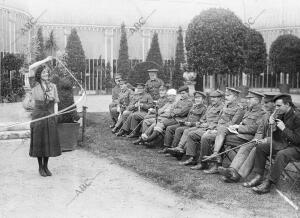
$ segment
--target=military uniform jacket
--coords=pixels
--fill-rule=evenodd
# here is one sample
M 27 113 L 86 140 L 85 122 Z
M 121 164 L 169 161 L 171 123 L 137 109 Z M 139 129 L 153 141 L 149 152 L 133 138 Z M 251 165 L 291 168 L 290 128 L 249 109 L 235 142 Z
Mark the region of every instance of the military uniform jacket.
M 167 102 L 164 106 L 159 109 L 158 112 L 159 118 L 169 118 L 171 117 L 171 113 L 173 110 L 175 106 L 175 102 L 173 103 Z
M 242 106 L 237 102 L 233 102 L 229 104 L 225 104 L 225 105 L 222 110 L 221 115 L 218 122 L 218 126 L 227 126 L 231 125 L 238 124 L 242 121 L 243 116 L 245 113 Z
M 146 82 L 145 87 L 145 91 L 150 94 L 153 99 L 155 100 L 159 99 L 159 90 L 160 86 L 164 85 L 164 83 L 161 79 L 157 78 L 154 80 L 150 80 L 150 79 Z
M 117 101 L 118 99 L 119 94 L 121 90 L 120 86 L 119 85 L 115 85 L 117 86 L 113 87 L 112 92 L 112 98 L 113 102 Z
M 260 124 L 259 125 L 255 135 L 254 138 L 259 140 L 260 139 L 266 138 L 266 137 L 270 136 L 269 119 L 271 114 L 270 112 L 266 112 L 262 119 L 261 120 Z
M 187 117 L 186 121 L 189 122 L 191 122 L 192 126 L 195 126 L 196 122 L 198 122 L 204 115 L 206 111 L 207 107 L 203 104 L 194 104 L 190 110 Z
M 254 136 L 257 130 L 259 125 L 262 120 L 262 118 L 265 114 L 265 112 L 262 108 L 261 104 L 259 104 L 255 106 L 246 111 L 245 115 L 243 117 L 242 121 L 239 125 L 239 127 L 237 130 L 239 134 L 237 136 L 246 140 L 250 141 Z
M 143 112 L 147 112 L 149 108 L 151 108 L 153 104 L 153 100 L 151 96 L 147 93 L 143 92 L 145 93 L 139 94 L 134 94 L 130 101 L 129 105 L 127 109 L 130 111 L 137 111 L 139 110 Z M 140 106 L 138 107 L 135 106 L 136 103 L 139 103 Z
M 131 99 L 133 94 L 132 90 L 131 90 L 127 88 L 123 90 L 120 90 L 119 96 L 117 100 L 119 105 L 125 107 L 129 105 Z
M 292 108 L 290 111 L 285 114 L 282 118 L 279 118 L 284 122 L 285 126 L 285 128 L 282 132 L 279 128 L 276 127 L 274 132 L 273 133 L 273 145 L 274 149 L 279 150 L 285 149 L 285 148 L 289 146 L 292 147 L 296 147 L 299 152 L 300 152 L 300 113 L 295 111 Z
M 185 98 L 187 99 L 181 99 L 176 102 L 173 109 L 172 109 L 171 113 L 171 117 L 176 119 L 177 121 L 182 120 L 184 120 L 188 114 L 190 109 L 192 108 L 193 104 L 192 100 L 189 98 Z
M 200 119 L 200 123 L 206 126 L 208 126 L 204 128 L 211 129 L 216 129 L 220 115 L 222 111 L 223 106 L 224 106 L 222 102 L 218 102 L 217 104 L 208 106 L 208 107 L 205 114 L 201 120 Z

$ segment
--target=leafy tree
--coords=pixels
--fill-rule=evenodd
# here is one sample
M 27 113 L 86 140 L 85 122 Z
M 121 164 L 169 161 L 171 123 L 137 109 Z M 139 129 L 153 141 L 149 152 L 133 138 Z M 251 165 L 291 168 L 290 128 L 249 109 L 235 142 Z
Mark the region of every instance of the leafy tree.
M 71 30 L 71 34 L 68 36 L 66 49 L 65 50 L 67 55 L 66 58 L 66 62 L 68 67 L 74 74 L 77 79 L 80 79 L 81 72 L 84 72 L 85 68 L 85 56 L 84 51 L 82 47 L 81 41 L 79 37 L 75 28 L 74 28 Z
M 300 40 L 299 38 L 295 36 L 290 34 L 285 34 L 287 35 L 282 35 L 277 38 L 271 45 L 269 57 L 271 70 L 276 74 L 281 72 L 286 73 L 294 73 L 299 72 L 300 68 L 299 59 L 300 61 Z
M 122 75 L 123 78 L 127 78 L 130 70 L 130 65 L 128 51 L 127 37 L 126 34 L 125 25 L 126 24 L 122 23 L 121 28 L 121 32 L 120 47 L 119 52 L 118 63 L 117 72 Z
M 207 73 L 212 74 L 216 77 L 217 74 L 217 88 L 225 89 L 225 82 L 226 78 L 222 75 L 230 73 L 235 74 L 241 72 L 245 65 L 245 44 L 247 32 L 247 28 L 235 14 L 229 10 L 225 9 L 217 9 L 213 8 L 201 12 L 198 16 L 194 17 L 188 27 L 186 34 L 186 39 L 187 61 L 198 74 Z
M 248 33 L 247 35 L 245 49 L 246 53 L 246 61 L 244 73 L 253 73 L 257 75 L 260 74 L 266 70 L 266 60 L 267 56 L 266 47 L 264 40 L 261 34 L 257 31 L 253 29 L 248 29 Z
M 160 50 L 158 39 L 158 34 L 155 32 L 153 36 L 150 48 L 147 55 L 146 61 L 149 62 L 153 62 L 159 65 L 159 66 L 163 66 L 163 62 L 162 57 Z
M 1 91 L 0 95 L 2 96 L 6 96 L 10 95 L 10 100 L 8 101 L 16 101 L 17 99 L 17 95 L 20 99 L 25 93 L 25 91 L 23 87 L 23 81 L 21 73 L 19 71 L 24 62 L 24 58 L 9 53 L 4 56 L 2 60 L 1 65 L 2 72 L 0 80 L 1 82 Z
M 45 57 L 44 45 L 43 32 L 42 27 L 39 27 L 37 33 L 36 43 L 37 43 L 36 49 L 36 54 L 35 61 L 39 61 L 44 59 Z
M 174 71 L 173 80 L 172 82 L 174 87 L 177 88 L 178 88 L 183 85 L 183 80 L 182 73 L 183 73 L 180 68 L 183 63 L 185 63 L 184 48 L 183 40 L 182 29 L 183 28 L 179 27 L 178 32 L 176 48 L 175 59 L 175 67 Z
M 53 29 L 50 33 L 49 38 L 46 40 L 45 45 L 45 49 L 48 54 L 49 55 L 53 56 L 55 53 L 55 52 L 58 48 L 57 43 L 56 45 L 56 41 L 55 39 Z

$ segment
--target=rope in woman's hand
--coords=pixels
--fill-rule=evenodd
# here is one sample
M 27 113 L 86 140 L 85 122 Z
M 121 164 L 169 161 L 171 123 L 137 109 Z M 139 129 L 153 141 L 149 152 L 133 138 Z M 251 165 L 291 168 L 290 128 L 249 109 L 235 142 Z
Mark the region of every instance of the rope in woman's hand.
M 6 131 L 7 128 L 15 127 L 16 126 L 28 124 L 53 117 L 64 114 L 69 113 L 76 110 L 76 108 L 72 109 L 74 107 L 80 103 L 86 95 L 86 91 L 85 90 L 80 83 L 75 77 L 69 70 L 62 62 L 61 60 L 60 60 L 56 57 L 54 57 L 66 70 L 68 73 L 75 81 L 79 86 L 82 92 L 82 94 L 80 98 L 75 102 L 71 105 L 59 111 L 57 112 L 59 113 L 54 113 L 43 117 L 28 121 L 24 122 L 16 122 L 16 123 L 4 126 L 0 126 L 0 132 L 5 131 Z

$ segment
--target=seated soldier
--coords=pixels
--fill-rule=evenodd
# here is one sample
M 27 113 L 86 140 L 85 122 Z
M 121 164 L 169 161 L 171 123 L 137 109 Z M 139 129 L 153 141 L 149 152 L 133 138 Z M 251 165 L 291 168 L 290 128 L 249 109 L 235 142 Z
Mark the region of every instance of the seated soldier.
M 153 108 L 149 108 L 147 114 L 145 111 L 137 112 L 132 113 L 128 118 L 126 122 L 127 126 L 124 127 L 125 130 L 128 129 L 132 130 L 131 134 L 127 136 L 130 138 L 138 137 L 140 133 L 140 127 L 144 118 L 147 118 L 149 122 L 149 118 L 153 118 L 151 120 L 153 120 L 154 119 L 155 122 L 155 115 L 156 110 Z M 162 86 L 161 85 L 160 90 L 161 98 L 157 101 L 158 107 L 161 107 L 166 101 L 167 100 L 166 95 L 166 87 Z
M 225 127 L 219 128 L 215 141 L 214 146 L 214 151 L 212 155 L 204 157 L 209 151 L 210 144 L 206 143 L 202 144 L 203 149 L 202 150 L 202 154 L 204 158 L 212 158 L 213 161 L 212 166 L 209 170 L 205 170 L 204 172 L 209 174 L 213 174 L 218 173 L 218 168 L 222 163 L 221 156 L 217 155 L 222 148 L 224 144 L 229 145 L 227 146 L 235 147 L 241 144 L 248 142 L 253 139 L 258 127 L 262 117 L 264 116 L 265 112 L 262 108 L 261 100 L 264 95 L 260 93 L 252 91 L 249 91 L 249 94 L 245 97 L 248 98 L 248 109 L 243 117 L 242 122 L 239 124 L 230 125 L 229 127 Z
M 150 127 L 146 129 L 146 130 L 142 135 L 138 143 L 137 142 L 134 144 L 140 144 L 145 145 L 146 143 L 149 148 L 152 145 L 153 148 L 156 144 L 156 143 L 162 140 L 162 135 L 157 136 L 154 140 L 148 136 L 151 136 L 154 130 L 154 128 L 158 123 L 162 122 L 170 117 L 172 111 L 176 103 L 176 90 L 174 89 L 169 89 L 167 92 L 167 96 L 168 102 L 162 107 L 158 110 L 158 115 L 157 122 L 154 121 Z M 152 141 L 151 144 L 147 144 L 148 142 L 148 141 Z
M 175 104 L 170 113 L 169 117 L 161 122 L 158 122 L 155 126 L 151 135 L 151 136 L 148 137 L 147 142 L 149 142 L 144 145 L 152 147 L 154 145 L 153 141 L 158 137 L 163 134 L 164 129 L 169 126 L 172 125 L 177 124 L 180 120 L 184 120 L 193 104 L 191 99 L 189 97 L 189 91 L 187 86 L 183 86 L 179 88 L 178 92 L 180 93 L 181 97 Z M 161 152 L 167 148 L 163 148 Z
M 117 118 L 117 122 L 112 130 L 113 134 L 114 133 L 118 130 L 118 126 L 119 126 L 118 122 L 122 122 L 119 120 L 125 110 L 128 106 L 133 95 L 133 91 L 130 89 L 129 89 L 127 84 L 125 80 L 121 79 L 119 81 L 120 90 L 118 98 L 115 102 L 116 104 L 116 115 L 118 115 Z
M 120 74 L 116 74 L 114 80 L 116 85 L 113 87 L 112 92 L 112 103 L 109 104 L 109 109 L 111 118 L 113 122 L 113 124 L 109 127 L 113 128 L 115 125 L 117 121 L 119 113 L 118 113 L 117 109 L 119 93 L 120 93 L 120 88 L 119 81 L 122 79 Z
M 262 119 L 255 135 L 251 142 L 246 144 L 239 148 L 237 153 L 232 162 L 228 168 L 220 167 L 218 169 L 219 173 L 222 175 L 221 179 L 225 182 L 238 182 L 241 178 L 245 178 L 249 175 L 252 170 L 254 164 L 255 152 L 256 148 L 254 147 L 258 144 L 263 143 L 263 139 L 269 136 L 269 130 L 270 132 L 269 123 L 269 117 L 274 111 L 275 106 L 273 100 L 275 94 L 271 93 L 264 93 L 263 103 L 264 101 L 263 107 L 266 113 Z
M 163 107 L 168 103 L 167 90 L 166 86 L 162 86 L 159 88 L 159 92 L 160 98 L 159 97 L 158 101 L 154 101 L 155 104 L 154 107 L 149 109 L 147 114 L 142 122 L 141 134 L 145 133 L 145 132 L 153 123 L 157 123 L 158 116 L 164 111 L 160 110 Z M 142 141 L 140 136 L 139 139 L 133 142 L 135 143 L 136 145 L 141 143 Z M 176 90 L 174 90 L 175 92 L 175 97 L 176 95 Z M 172 93 L 174 92 L 172 91 L 171 91 Z
M 223 91 L 218 90 L 211 92 L 210 97 L 211 105 L 208 107 L 206 112 L 204 116 L 200 121 L 196 127 L 196 129 L 190 132 L 189 133 L 187 137 L 186 147 L 182 149 L 177 147 L 178 151 L 176 152 L 179 152 L 175 155 L 179 160 L 185 153 L 187 157 L 188 157 L 186 161 L 180 162 L 180 165 L 193 165 L 197 164 L 197 152 L 198 148 L 197 147 L 202 135 L 208 130 L 210 129 L 214 129 L 216 126 L 218 121 L 221 114 L 222 109 L 224 105 L 222 100 L 224 95 Z
M 255 174 L 254 178 L 247 184 L 247 187 L 253 187 L 252 189 L 255 193 L 262 194 L 270 192 L 272 184 L 276 185 L 279 179 L 282 172 L 289 162 L 293 160 L 300 160 L 300 114 L 295 108 L 290 95 L 286 94 L 281 94 L 274 97 L 275 107 L 277 115 L 272 114 L 269 119 L 269 124 L 273 126 L 272 143 L 272 151 L 270 148 L 270 137 L 268 137 L 260 144 L 256 146 L 255 158 L 254 167 L 253 171 Z M 270 154 L 270 149 L 275 158 L 274 164 L 273 163 L 266 179 L 262 182 L 263 177 L 265 169 L 266 160 Z
M 152 107 L 153 101 L 152 96 L 151 98 L 150 94 L 146 93 L 144 89 L 144 84 L 138 82 L 137 87 L 137 96 L 136 94 L 130 103 L 128 107 L 128 111 L 131 113 L 127 113 L 127 117 L 123 117 L 123 124 L 120 130 L 116 135 L 117 136 L 125 136 L 129 134 L 132 130 L 130 124 L 132 119 L 132 115 L 133 113 L 137 113 L 141 116 L 147 114 L 148 109 Z
M 212 128 L 208 130 L 202 135 L 201 140 L 195 136 L 189 138 L 190 154 L 196 155 L 200 152 L 198 159 L 198 164 L 190 169 L 197 170 L 202 170 L 207 168 L 208 166 L 206 163 L 202 164 L 201 161 L 204 153 L 206 153 L 205 149 L 209 149 L 209 146 L 206 145 L 207 142 L 214 141 L 217 135 L 220 128 L 225 128 L 231 125 L 235 124 L 240 123 L 245 112 L 244 107 L 240 105 L 239 98 L 240 91 L 236 89 L 227 87 L 225 95 L 225 104 L 222 109 L 221 114 L 217 119 L 217 125 Z
M 185 129 L 188 129 L 196 126 L 196 122 L 199 122 L 200 120 L 204 115 L 206 111 L 206 106 L 204 102 L 206 98 L 206 94 L 202 92 L 198 91 L 194 91 L 194 104 L 189 113 L 186 119 L 182 121 L 178 124 L 172 125 L 167 127 L 165 133 L 164 143 L 165 147 L 171 147 L 173 148 L 177 146 L 182 135 Z

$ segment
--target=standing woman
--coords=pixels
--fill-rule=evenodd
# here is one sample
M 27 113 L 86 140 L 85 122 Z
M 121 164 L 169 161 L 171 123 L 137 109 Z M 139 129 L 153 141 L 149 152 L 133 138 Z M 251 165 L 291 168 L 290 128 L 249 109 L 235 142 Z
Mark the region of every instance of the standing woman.
M 39 166 L 39 174 L 42 176 L 51 176 L 52 174 L 48 168 L 48 163 L 49 157 L 55 157 L 61 155 L 61 151 L 60 144 L 58 138 L 57 124 L 55 117 L 51 117 L 35 122 L 31 122 L 31 138 L 29 155 L 32 157 L 37 157 Z M 39 118 L 58 112 L 58 104 L 59 100 L 56 85 L 49 81 L 49 76 L 50 68 L 45 64 L 53 59 L 52 57 L 48 57 L 43 60 L 30 65 L 29 70 L 34 72 L 36 83 L 32 91 L 32 98 L 35 102 L 35 106 L 32 115 L 32 120 Z

